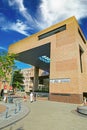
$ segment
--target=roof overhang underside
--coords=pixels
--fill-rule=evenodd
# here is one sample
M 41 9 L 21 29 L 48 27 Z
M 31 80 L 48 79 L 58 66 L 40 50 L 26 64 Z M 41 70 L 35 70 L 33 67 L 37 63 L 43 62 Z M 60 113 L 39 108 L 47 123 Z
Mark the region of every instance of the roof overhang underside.
M 46 63 L 40 60 L 39 57 L 44 56 L 46 56 L 50 58 L 50 43 L 48 43 L 43 45 L 30 49 L 29 49 L 20 53 L 18 53 L 18 55 L 17 60 L 21 61 L 25 63 L 29 64 L 33 66 L 35 66 L 39 68 L 48 72 L 49 72 L 50 68 L 50 63 Z

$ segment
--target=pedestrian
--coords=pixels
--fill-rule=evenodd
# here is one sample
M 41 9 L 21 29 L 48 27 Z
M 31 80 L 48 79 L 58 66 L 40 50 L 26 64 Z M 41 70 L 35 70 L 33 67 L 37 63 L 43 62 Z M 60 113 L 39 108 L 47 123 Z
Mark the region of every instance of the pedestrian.
M 84 106 L 86 103 L 86 97 L 83 97 Z
M 24 101 L 27 101 L 27 96 L 25 92 L 24 98 L 23 96 Z
M 36 101 L 36 92 L 34 92 L 34 101 Z
M 5 103 L 7 103 L 7 96 L 5 95 L 3 100 L 4 100 Z
M 32 103 L 34 101 L 33 97 L 34 99 L 33 94 L 31 91 L 30 96 L 30 102 Z

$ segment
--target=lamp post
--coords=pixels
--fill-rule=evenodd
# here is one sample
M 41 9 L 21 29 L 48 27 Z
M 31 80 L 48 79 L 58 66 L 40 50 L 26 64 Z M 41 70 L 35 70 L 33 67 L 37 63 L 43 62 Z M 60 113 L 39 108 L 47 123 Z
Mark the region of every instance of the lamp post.
M 4 83 L 6 83 L 6 80 L 1 81 L 5 84 L 3 86 L 5 87 L 3 87 L 4 91 L 4 94 L 7 94 L 7 85 Z

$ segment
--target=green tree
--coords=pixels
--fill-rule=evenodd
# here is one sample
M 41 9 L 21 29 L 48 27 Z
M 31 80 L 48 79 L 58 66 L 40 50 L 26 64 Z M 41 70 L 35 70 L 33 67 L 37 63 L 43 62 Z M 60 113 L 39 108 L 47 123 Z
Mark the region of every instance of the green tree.
M 13 89 L 18 88 L 20 90 L 22 90 L 24 86 L 23 87 L 24 82 L 23 79 L 24 81 L 23 73 L 22 75 L 21 70 L 17 70 L 15 71 L 14 71 L 12 85 Z
M 16 54 L 10 54 L 6 52 L 0 52 L 0 80 L 3 81 L 7 81 L 11 80 L 9 79 L 11 76 L 12 69 L 15 64 L 14 61 L 16 57 Z

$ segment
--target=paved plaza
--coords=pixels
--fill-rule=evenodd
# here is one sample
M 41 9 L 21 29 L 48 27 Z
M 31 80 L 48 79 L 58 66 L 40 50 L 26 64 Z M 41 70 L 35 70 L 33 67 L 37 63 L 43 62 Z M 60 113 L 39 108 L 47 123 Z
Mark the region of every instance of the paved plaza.
M 83 115 L 80 114 L 76 112 L 76 110 L 78 105 L 76 104 L 63 103 L 59 102 L 45 101 L 38 100 L 35 102 L 31 103 L 28 101 L 23 103 L 29 110 L 28 114 L 25 117 L 18 121 L 16 121 L 7 127 L 3 128 L 3 130 L 87 130 L 87 116 Z M 21 111 L 20 116 L 22 113 Z M 26 109 L 25 112 L 26 114 Z M 9 118 L 8 119 L 9 121 Z

